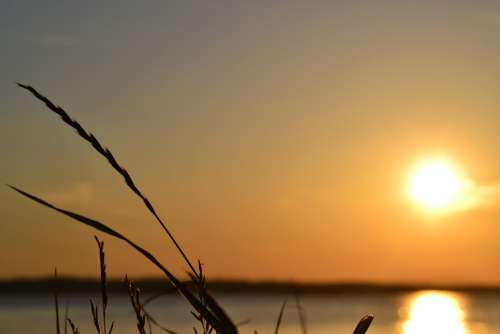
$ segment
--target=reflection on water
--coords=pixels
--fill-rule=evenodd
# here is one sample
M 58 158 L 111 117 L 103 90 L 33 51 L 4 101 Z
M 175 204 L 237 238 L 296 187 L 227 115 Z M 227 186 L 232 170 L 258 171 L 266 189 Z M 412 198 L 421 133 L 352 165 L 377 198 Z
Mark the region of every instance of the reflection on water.
M 407 319 L 403 324 L 403 334 L 467 334 L 469 333 L 464 320 L 465 314 L 463 306 L 458 296 L 452 293 L 435 291 L 424 291 L 414 295 L 409 300 Z
M 429 291 L 412 293 L 317 295 L 305 295 L 301 297 L 301 303 L 306 312 L 308 332 L 314 334 L 351 333 L 357 322 L 365 313 L 373 313 L 376 318 L 366 334 L 500 334 L 500 292 L 478 294 Z M 52 295 L 36 295 L 22 294 L 10 296 L 0 295 L 0 334 L 22 333 L 39 334 L 54 333 L 54 308 Z M 239 328 L 240 334 L 267 333 L 274 333 L 277 317 L 283 300 L 290 295 L 244 294 L 246 295 L 220 294 L 218 299 L 235 321 L 251 319 L 250 323 Z M 178 333 L 193 333 L 193 328 L 197 323 L 190 313 L 190 307 L 183 299 L 176 295 L 169 295 L 151 302 L 149 312 L 162 324 Z M 114 332 L 122 334 L 137 334 L 136 320 L 127 295 L 111 295 L 108 318 L 115 322 Z M 70 302 L 69 316 L 78 325 L 81 333 L 95 333 L 95 328 L 91 319 L 88 300 L 101 298 L 97 295 L 77 294 L 67 294 L 60 296 L 63 306 L 66 301 Z M 300 334 L 300 322 L 295 307 L 286 307 L 279 334 Z M 156 329 L 155 334 L 163 333 Z

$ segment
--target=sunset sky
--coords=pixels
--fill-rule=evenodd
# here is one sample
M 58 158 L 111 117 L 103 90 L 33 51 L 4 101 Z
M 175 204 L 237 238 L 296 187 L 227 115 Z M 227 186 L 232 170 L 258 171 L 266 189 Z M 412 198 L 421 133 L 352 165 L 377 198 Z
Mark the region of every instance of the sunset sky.
M 192 260 L 201 259 L 210 278 L 263 280 L 411 282 L 500 284 L 500 3 L 496 1 L 392 1 L 81 1 L 3 1 L 0 12 L 0 101 L 0 176 L 3 184 L 10 183 L 60 206 L 105 222 L 157 254 L 172 271 L 182 274 L 186 268 L 161 229 L 104 160 L 37 100 L 14 84 L 18 81 L 31 85 L 63 107 L 114 152 L 158 210 Z M 97 258 L 93 230 L 33 203 L 4 187 L 0 191 L 0 278 L 47 276 L 56 265 L 64 275 L 97 276 Z M 434 215 L 408 197 L 408 179 L 423 158 L 444 156 L 474 191 L 474 200 L 463 207 Z M 160 275 L 155 268 L 119 241 L 104 236 L 109 272 L 114 277 Z

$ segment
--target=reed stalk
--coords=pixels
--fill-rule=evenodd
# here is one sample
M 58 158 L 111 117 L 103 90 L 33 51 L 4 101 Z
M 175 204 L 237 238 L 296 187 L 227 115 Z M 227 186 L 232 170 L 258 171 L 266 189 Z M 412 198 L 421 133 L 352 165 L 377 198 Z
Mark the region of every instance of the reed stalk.
M 87 131 L 75 120 L 70 117 L 64 109 L 56 105 L 31 86 L 17 83 L 18 86 L 27 90 L 28 91 L 39 100 L 44 103 L 46 107 L 58 115 L 59 115 L 63 122 L 74 129 L 80 137 L 87 141 L 96 151 L 106 159 L 112 168 L 122 176 L 128 188 L 134 192 L 143 202 L 148 210 L 156 219 L 175 246 L 191 270 L 194 275 L 198 276 L 198 274 L 182 248 L 170 231 L 159 216 L 150 201 L 136 185 L 134 181 L 126 169 L 119 164 L 112 153 L 108 148 L 103 147 L 96 137 L 91 133 Z

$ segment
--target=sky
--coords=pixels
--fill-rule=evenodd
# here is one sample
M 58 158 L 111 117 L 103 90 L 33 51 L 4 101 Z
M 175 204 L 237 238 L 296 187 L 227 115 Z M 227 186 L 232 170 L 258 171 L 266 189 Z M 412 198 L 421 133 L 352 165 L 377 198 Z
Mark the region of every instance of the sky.
M 3 1 L 0 12 L 0 101 L 0 175 L 3 183 L 14 185 L 65 208 L 99 220 L 119 230 L 157 255 L 174 272 L 182 276 L 187 268 L 158 225 L 101 156 L 15 82 L 30 84 L 61 106 L 109 147 L 153 204 L 192 260 L 201 259 L 209 278 L 319 282 L 347 281 L 500 284 L 500 196 L 496 196 L 500 181 L 500 94 L 500 3 L 493 1 L 212 1 Z M 34 203 L 4 187 L 0 191 L 0 278 L 37 277 L 50 274 L 55 266 L 64 275 L 97 277 L 98 269 L 94 231 Z M 409 172 L 422 157 L 437 154 L 450 158 L 478 189 L 489 189 L 487 201 L 438 216 L 430 215 L 410 201 L 404 189 Z M 159 271 L 119 241 L 100 235 L 104 239 L 110 276 L 159 276 Z

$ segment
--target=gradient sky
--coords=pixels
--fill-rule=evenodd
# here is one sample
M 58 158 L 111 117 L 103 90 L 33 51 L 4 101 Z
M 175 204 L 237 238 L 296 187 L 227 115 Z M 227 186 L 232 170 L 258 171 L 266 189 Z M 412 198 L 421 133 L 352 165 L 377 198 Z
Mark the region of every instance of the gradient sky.
M 500 198 L 493 197 L 487 204 L 437 218 L 426 216 L 404 197 L 404 184 L 408 171 L 422 155 L 440 153 L 449 156 L 478 184 L 494 188 L 500 184 L 500 4 L 496 1 L 221 1 L 15 1 L 2 1 L 0 13 L 1 56 L 0 173 L 3 183 L 13 184 L 71 210 L 102 220 L 154 251 L 174 272 L 183 273 L 185 266 L 160 229 L 105 161 L 29 94 L 13 85 L 17 81 L 31 84 L 67 110 L 113 151 L 157 208 L 192 259 L 201 258 L 209 278 L 280 279 L 307 281 L 359 280 L 385 282 L 483 283 L 500 284 Z M 46 275 L 56 266 L 63 274 L 97 276 L 97 254 L 92 230 L 24 199 L 6 187 L 0 190 L 0 278 Z M 156 269 L 120 242 L 105 237 L 109 272 L 114 276 L 158 275 Z

